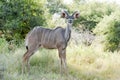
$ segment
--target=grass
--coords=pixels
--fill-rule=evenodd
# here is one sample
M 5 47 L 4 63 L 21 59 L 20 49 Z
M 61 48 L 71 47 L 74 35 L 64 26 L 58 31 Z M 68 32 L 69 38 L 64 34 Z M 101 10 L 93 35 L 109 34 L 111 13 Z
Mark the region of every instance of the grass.
M 67 49 L 67 61 L 69 74 L 68 76 L 64 75 L 63 74 L 62 78 L 59 72 L 59 59 L 58 55 L 57 50 L 53 50 L 41 49 L 38 51 L 31 57 L 30 62 L 31 67 L 30 74 L 21 74 L 21 67 L 22 55 L 26 52 L 25 47 L 22 47 L 24 46 L 14 49 L 16 50 L 8 53 L 4 53 L 6 52 L 0 54 L 0 79 L 5 80 L 119 80 L 120 70 L 120 56 L 119 52 L 113 52 L 115 53 L 108 52 L 104 52 L 100 50 L 102 49 L 97 49 L 93 46 L 89 46 L 79 45 L 74 45 L 70 44 Z

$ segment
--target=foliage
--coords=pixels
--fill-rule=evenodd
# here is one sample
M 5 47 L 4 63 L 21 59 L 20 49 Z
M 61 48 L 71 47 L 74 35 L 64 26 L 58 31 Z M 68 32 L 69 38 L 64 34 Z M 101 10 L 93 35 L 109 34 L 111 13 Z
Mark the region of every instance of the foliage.
M 0 12 L 0 24 L 1 24 L 0 28 L 3 32 L 8 41 L 12 39 L 16 39 L 14 40 L 18 41 L 24 38 L 26 33 L 32 28 L 35 26 L 42 25 L 45 23 L 45 20 L 43 16 L 44 12 L 44 1 L 34 0 L 1 0 L 0 2 L 1 4 L 0 9 L 1 7 Z
M 109 4 L 111 3 L 106 3 L 92 2 L 85 3 L 85 1 L 83 1 L 82 2 L 78 4 L 77 2 L 76 4 L 76 0 L 72 6 L 72 9 L 70 5 L 70 7 L 68 7 L 71 11 L 78 10 L 79 10 L 80 14 L 80 18 L 73 24 L 76 26 L 80 25 L 80 24 L 84 26 L 82 27 L 89 29 L 89 30 L 93 30 L 98 23 L 102 20 L 104 16 L 109 15 L 113 12 L 117 10 L 118 8 L 119 7 L 115 4 L 113 3 Z M 82 3 L 84 2 L 84 4 Z
M 120 13 L 119 15 L 120 11 L 117 11 L 113 13 L 109 16 L 105 16 L 103 19 L 104 20 L 100 20 L 102 21 L 98 24 L 97 25 L 94 31 L 97 35 L 103 36 L 103 40 L 102 38 L 101 40 L 105 47 L 104 49 L 109 51 L 113 51 L 117 49 L 119 49 L 120 39 Z

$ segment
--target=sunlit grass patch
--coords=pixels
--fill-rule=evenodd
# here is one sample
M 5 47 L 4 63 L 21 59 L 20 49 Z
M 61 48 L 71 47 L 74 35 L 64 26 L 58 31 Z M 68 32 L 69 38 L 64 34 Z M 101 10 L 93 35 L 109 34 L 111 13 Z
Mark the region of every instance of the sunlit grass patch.
M 72 51 L 70 51 L 68 57 L 69 60 L 68 61 L 69 66 L 70 70 L 70 73 L 76 76 L 77 75 L 80 79 L 91 80 L 102 80 L 117 79 L 120 74 L 120 70 L 118 70 L 120 66 L 120 60 L 119 62 L 120 56 L 120 54 L 116 52 L 116 53 L 105 52 L 99 51 L 101 52 L 94 50 L 95 49 L 91 46 L 87 47 L 88 46 L 81 46 L 83 47 L 79 46 L 75 47 L 74 46 L 71 48 L 72 47 L 69 47 L 74 50 Z

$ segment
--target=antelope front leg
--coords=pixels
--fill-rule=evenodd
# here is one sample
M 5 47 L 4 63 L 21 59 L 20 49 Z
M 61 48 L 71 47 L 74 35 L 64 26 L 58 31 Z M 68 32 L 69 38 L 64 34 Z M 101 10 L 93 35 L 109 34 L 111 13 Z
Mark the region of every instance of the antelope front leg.
M 61 76 L 63 71 L 62 70 L 62 68 L 63 64 L 61 54 L 59 52 L 60 64 L 60 72 Z
M 61 52 L 63 52 L 62 56 L 62 60 L 64 69 L 65 74 L 68 75 L 67 67 L 66 58 L 66 49 Z
M 59 49 L 59 53 L 60 63 L 60 72 L 62 76 L 63 71 L 65 71 L 63 72 L 67 74 L 67 70 L 66 57 L 66 49 Z

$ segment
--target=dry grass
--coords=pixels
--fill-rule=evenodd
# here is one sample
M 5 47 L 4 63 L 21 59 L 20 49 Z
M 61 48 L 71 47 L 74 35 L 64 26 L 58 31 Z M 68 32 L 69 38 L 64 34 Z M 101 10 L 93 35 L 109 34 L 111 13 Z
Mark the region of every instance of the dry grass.
M 61 77 L 59 73 L 59 60 L 58 55 L 56 50 L 51 50 L 41 49 L 35 53 L 36 54 L 32 56 L 30 61 L 31 67 L 31 71 L 30 69 L 31 74 L 21 74 L 21 60 L 22 56 L 25 51 L 24 47 L 20 48 L 18 48 L 13 52 L 6 54 L 0 54 L 0 61 L 3 71 L 0 72 L 2 72 L 1 75 L 4 75 L 3 80 L 119 80 L 120 70 L 119 71 L 120 65 L 120 56 L 119 52 L 109 53 L 111 52 L 103 52 L 96 50 L 91 46 L 87 47 L 82 45 L 80 46 L 73 46 L 69 45 L 69 46 L 67 49 L 67 59 L 69 74 L 70 75 L 66 76 L 65 75 Z

